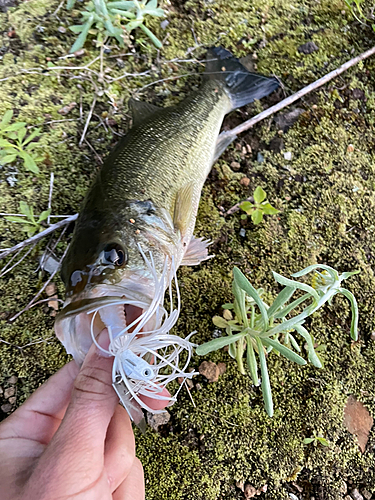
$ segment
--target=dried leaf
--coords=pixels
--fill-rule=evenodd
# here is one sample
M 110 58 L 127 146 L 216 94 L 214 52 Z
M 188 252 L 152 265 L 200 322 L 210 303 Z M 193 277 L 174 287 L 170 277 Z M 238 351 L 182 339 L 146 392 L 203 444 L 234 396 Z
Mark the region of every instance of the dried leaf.
M 348 399 L 344 411 L 344 423 L 349 432 L 357 437 L 359 446 L 362 453 L 364 453 L 368 439 L 373 423 L 373 419 L 368 411 L 360 401 L 357 401 L 355 397 L 351 395 Z

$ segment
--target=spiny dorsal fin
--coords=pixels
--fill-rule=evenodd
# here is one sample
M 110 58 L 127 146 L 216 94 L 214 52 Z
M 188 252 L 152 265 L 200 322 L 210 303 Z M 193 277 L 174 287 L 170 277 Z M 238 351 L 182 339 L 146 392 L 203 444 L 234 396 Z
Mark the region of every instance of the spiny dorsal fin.
M 182 187 L 178 192 L 176 196 L 175 204 L 174 208 L 173 221 L 175 229 L 180 231 L 183 238 L 189 225 L 191 220 L 193 208 L 193 200 L 195 185 L 193 182 L 191 182 Z
M 129 110 L 131 111 L 132 115 L 133 122 L 133 126 L 137 126 L 163 108 L 145 102 L 136 100 L 134 98 L 130 98 L 128 102 Z

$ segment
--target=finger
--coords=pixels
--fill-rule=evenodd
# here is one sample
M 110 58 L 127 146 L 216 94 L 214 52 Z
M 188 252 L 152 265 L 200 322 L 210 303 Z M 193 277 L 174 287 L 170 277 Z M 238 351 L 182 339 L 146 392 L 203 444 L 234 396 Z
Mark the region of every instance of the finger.
M 37 441 L 43 444 L 48 444 L 60 424 L 70 400 L 73 384 L 79 370 L 74 360 L 63 367 L 34 392 L 30 398 L 9 417 L 4 421 L 1 427 L 1 437 L 16 437 L 30 439 Z
M 111 489 L 113 493 L 127 477 L 133 465 L 135 458 L 135 445 L 134 436 L 129 416 L 124 408 L 118 405 L 108 428 L 105 446 L 105 454 L 104 463 Z
M 113 359 L 102 356 L 96 346 L 92 345 L 85 359 L 81 369 L 74 383 L 71 402 L 67 409 L 64 419 L 45 453 L 41 458 L 41 464 L 50 460 L 57 462 L 63 467 L 69 466 L 69 470 L 82 470 L 82 460 L 86 461 L 88 468 L 99 470 L 103 465 L 104 444 L 108 427 L 118 403 L 118 398 L 112 386 L 112 367 Z M 109 344 L 107 329 L 101 333 L 99 342 L 103 345 L 103 335 Z
M 147 396 L 142 394 L 143 395 L 139 395 L 139 398 L 150 408 L 154 410 L 159 410 L 163 409 L 168 406 L 168 405 L 170 401 L 168 400 L 162 400 L 150 397 Z M 169 391 L 164 387 L 160 393 L 158 393 L 158 395 L 169 398 L 171 398 L 171 395 Z
M 145 500 L 144 477 L 143 468 L 141 462 L 135 457 L 132 468 L 124 482 L 121 484 L 113 494 L 113 500 Z

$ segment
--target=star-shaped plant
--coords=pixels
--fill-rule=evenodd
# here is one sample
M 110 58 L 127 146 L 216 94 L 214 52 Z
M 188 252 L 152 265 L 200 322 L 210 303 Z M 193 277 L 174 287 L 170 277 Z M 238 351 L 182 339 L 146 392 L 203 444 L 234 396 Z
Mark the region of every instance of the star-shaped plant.
M 292 332 L 299 334 L 306 342 L 309 361 L 318 368 L 322 367 L 321 361 L 315 351 L 313 338 L 303 325 L 306 319 L 336 295 L 340 293 L 349 299 L 352 311 L 351 336 L 354 341 L 358 339 L 358 309 L 356 300 L 353 294 L 341 286 L 342 281 L 359 272 L 357 271 L 340 274 L 330 266 L 315 264 L 291 276 L 296 279 L 314 271 L 312 286 L 298 281 L 286 278 L 273 271 L 274 279 L 284 287 L 270 306 L 261 299 L 263 289 L 256 290 L 236 266 L 233 271 L 234 277 L 233 285 L 234 303 L 224 304 L 224 317 L 214 316 L 213 321 L 216 326 L 226 331 L 227 335 L 201 345 L 195 351 L 201 356 L 229 345 L 229 354 L 236 359 L 240 372 L 246 374 L 243 361 L 245 349 L 247 364 L 253 383 L 259 386 L 258 367 L 259 360 L 261 376 L 261 386 L 266 410 L 269 416 L 273 416 L 273 403 L 266 358 L 267 354 L 274 350 L 297 364 L 305 365 L 306 361 L 298 354 L 301 350 Z M 298 289 L 305 293 L 291 302 L 291 298 Z M 294 315 L 296 308 L 308 303 L 300 313 Z

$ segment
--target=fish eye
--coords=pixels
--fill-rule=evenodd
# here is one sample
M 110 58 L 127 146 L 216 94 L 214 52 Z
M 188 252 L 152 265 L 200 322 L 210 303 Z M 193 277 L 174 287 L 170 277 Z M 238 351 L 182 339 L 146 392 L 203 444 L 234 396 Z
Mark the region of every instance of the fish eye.
M 120 267 L 125 264 L 127 260 L 126 252 L 117 242 L 112 244 L 108 244 L 104 249 L 104 258 L 106 263 L 114 265 Z

